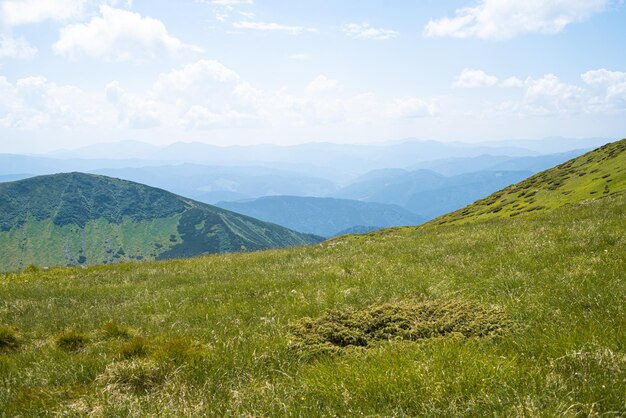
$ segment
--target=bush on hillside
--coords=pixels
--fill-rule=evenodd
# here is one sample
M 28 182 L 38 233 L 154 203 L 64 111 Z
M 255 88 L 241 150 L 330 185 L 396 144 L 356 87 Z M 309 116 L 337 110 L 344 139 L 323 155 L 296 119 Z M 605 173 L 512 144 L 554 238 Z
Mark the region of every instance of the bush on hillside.
M 369 347 L 378 341 L 393 340 L 415 341 L 440 337 L 482 337 L 502 335 L 510 325 L 502 309 L 458 301 L 429 300 L 420 302 L 408 301 L 371 306 L 358 310 L 332 310 L 317 318 L 304 318 L 291 324 L 290 331 L 294 338 L 294 347 L 305 353 L 336 352 L 349 347 Z

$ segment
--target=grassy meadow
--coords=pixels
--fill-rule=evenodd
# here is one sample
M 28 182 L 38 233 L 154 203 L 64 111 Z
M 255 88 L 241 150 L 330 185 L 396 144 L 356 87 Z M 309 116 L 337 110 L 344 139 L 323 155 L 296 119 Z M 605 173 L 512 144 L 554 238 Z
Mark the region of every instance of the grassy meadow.
M 346 236 L 307 247 L 169 261 L 150 261 L 114 265 L 25 271 L 0 275 L 0 416 L 571 416 L 625 416 L 626 403 L 626 194 L 614 193 L 601 198 L 508 218 L 496 217 L 477 222 L 388 229 L 367 235 Z M 419 306 L 421 314 L 406 317 L 406 306 Z

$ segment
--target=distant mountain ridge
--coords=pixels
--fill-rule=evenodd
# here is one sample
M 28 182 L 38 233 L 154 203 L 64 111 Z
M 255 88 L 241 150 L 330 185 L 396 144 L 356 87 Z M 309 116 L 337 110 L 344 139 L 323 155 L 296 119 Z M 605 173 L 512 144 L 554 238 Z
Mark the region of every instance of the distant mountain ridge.
M 272 195 L 285 195 L 296 194 L 304 196 L 322 196 L 331 193 L 337 189 L 336 185 L 329 180 L 317 177 L 310 177 L 283 170 L 254 166 L 229 167 L 225 166 L 210 166 L 194 164 L 182 164 L 177 165 L 131 168 L 97 169 L 92 173 L 127 179 L 155 187 L 162 188 L 177 194 L 210 204 L 225 200 L 239 200 Z
M 79 173 L 68 173 L 36 177 L 19 181 L 0 184 L 0 253 L 4 254 L 0 263 L 0 270 L 18 269 L 30 264 L 51 266 L 60 265 L 108 263 L 132 259 L 158 259 L 187 257 L 204 254 L 254 250 L 307 244 L 320 241 L 318 237 L 298 233 L 282 227 L 178 196 L 166 191 L 127 181 L 102 176 Z
M 349 233 L 355 226 L 368 231 L 391 226 L 414 225 L 423 223 L 425 219 L 399 206 L 342 199 L 288 196 L 271 196 L 252 200 L 233 202 L 218 202 L 216 206 L 230 210 L 270 222 L 276 223 L 300 232 L 329 237 L 344 233 Z
M 527 171 L 482 171 L 447 177 L 430 170 L 417 170 L 411 171 L 395 169 L 391 170 L 378 170 L 364 175 L 348 186 L 334 193 L 332 197 L 399 205 L 416 214 L 426 219 L 430 219 L 466 205 L 493 192 L 530 176 L 533 172 Z

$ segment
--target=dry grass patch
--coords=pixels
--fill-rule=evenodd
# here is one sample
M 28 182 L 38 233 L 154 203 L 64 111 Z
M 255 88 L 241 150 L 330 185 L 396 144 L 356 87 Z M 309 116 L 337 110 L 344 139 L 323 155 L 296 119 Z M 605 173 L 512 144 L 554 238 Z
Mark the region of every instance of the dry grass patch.
M 115 393 L 130 393 L 138 395 L 144 395 L 160 387 L 172 375 L 173 371 L 154 361 L 142 359 L 133 359 L 135 360 L 122 361 L 109 364 L 103 373 L 97 377 L 97 381 L 105 386 L 106 390 Z
M 290 331 L 294 338 L 294 347 L 303 352 L 311 354 L 326 352 L 338 352 L 349 347 L 368 347 L 379 341 L 392 340 L 418 341 L 424 339 L 440 337 L 482 337 L 502 335 L 511 325 L 505 314 L 500 308 L 490 307 L 459 301 L 429 300 L 431 301 L 405 301 L 371 306 L 358 310 L 332 310 L 317 318 L 304 318 L 291 324 Z

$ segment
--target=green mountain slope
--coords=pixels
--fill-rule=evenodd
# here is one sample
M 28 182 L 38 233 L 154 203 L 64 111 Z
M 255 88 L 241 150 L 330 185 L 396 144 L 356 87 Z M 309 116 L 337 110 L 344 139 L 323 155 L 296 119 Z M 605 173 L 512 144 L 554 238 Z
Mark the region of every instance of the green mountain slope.
M 30 264 L 45 266 L 106 263 L 134 259 L 156 259 L 188 257 L 202 254 L 256 250 L 277 247 L 309 244 L 320 239 L 184 198 L 164 191 L 139 184 L 102 176 L 71 173 L 37 177 L 20 181 L 0 184 L 0 252 L 3 256 L 0 262 L 0 270 L 15 270 Z
M 345 230 L 357 226 L 367 226 L 379 228 L 392 226 L 409 225 L 418 225 L 426 220 L 399 206 L 342 199 L 290 196 L 270 196 L 246 201 L 226 202 L 218 202 L 216 206 L 287 227 L 300 232 L 313 234 L 326 237 L 334 236 Z
M 495 217 L 514 217 L 525 213 L 547 211 L 564 205 L 622 192 L 626 185 L 626 138 L 603 146 L 595 150 L 568 161 L 556 167 L 537 174 L 521 182 L 506 188 L 455 212 L 439 217 L 436 222 L 441 223 L 475 221 Z
M 239 254 L 222 254 L 188 259 L 34 271 L 0 275 L 0 409 L 6 416 L 378 416 L 566 416 L 626 416 L 626 280 L 626 183 L 615 180 L 609 194 L 591 194 L 584 181 L 570 190 L 580 198 L 516 216 L 480 216 L 479 220 L 392 228 L 365 235 L 342 236 L 314 246 Z M 614 164 L 608 174 L 617 179 L 623 157 L 623 148 L 610 158 L 585 160 L 577 168 L 586 172 Z M 547 181 L 533 183 L 544 200 L 555 200 L 560 193 Z

